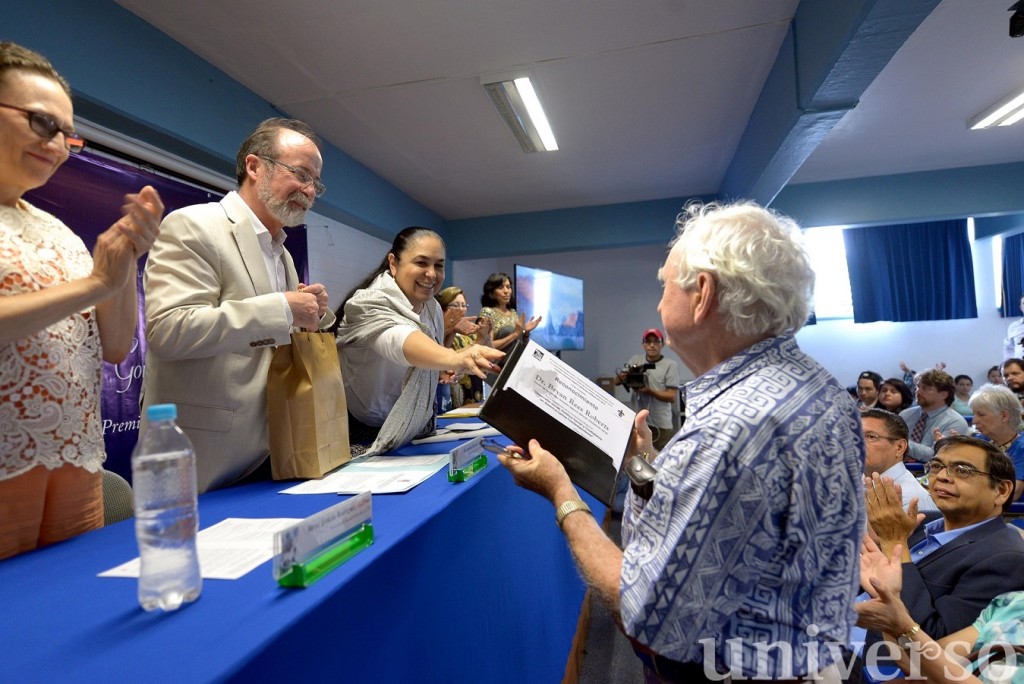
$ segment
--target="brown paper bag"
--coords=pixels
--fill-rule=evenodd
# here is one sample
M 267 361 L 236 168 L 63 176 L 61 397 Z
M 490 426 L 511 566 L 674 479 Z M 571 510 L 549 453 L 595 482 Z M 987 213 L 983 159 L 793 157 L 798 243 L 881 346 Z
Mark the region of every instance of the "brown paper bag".
M 268 376 L 268 411 L 270 452 L 273 479 L 318 478 L 351 459 L 346 398 L 334 334 L 298 332 L 291 334 L 291 344 L 278 347 L 274 353 Z

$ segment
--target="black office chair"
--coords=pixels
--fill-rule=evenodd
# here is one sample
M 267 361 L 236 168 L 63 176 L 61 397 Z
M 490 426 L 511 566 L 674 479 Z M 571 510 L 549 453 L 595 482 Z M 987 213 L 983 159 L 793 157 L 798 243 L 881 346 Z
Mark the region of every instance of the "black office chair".
M 133 517 L 134 511 L 133 493 L 130 484 L 122 477 L 116 473 L 108 470 L 103 470 L 104 523 L 108 525 Z

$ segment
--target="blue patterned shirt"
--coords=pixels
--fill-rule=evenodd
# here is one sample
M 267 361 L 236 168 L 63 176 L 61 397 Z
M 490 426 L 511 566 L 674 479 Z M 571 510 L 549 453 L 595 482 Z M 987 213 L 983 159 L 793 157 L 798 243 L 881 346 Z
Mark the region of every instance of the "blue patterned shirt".
M 993 653 L 1000 653 L 1004 650 L 996 645 L 1015 644 L 1024 644 L 1024 591 L 1016 591 L 1002 594 L 994 598 L 973 624 L 979 633 L 972 650 L 978 650 L 986 646 L 991 647 Z M 997 681 L 1018 683 L 1024 681 L 1024 665 L 1021 661 L 1022 656 L 1017 655 L 1010 659 L 991 664 L 978 676 L 983 682 Z
M 659 654 L 677 661 L 709 664 L 750 677 L 789 678 L 816 672 L 836 660 L 856 617 L 851 606 L 858 589 L 859 548 L 866 521 L 862 484 L 864 449 L 860 417 L 852 397 L 827 371 L 800 350 L 792 334 L 760 341 L 686 385 L 687 418 L 681 430 L 654 462 L 659 471 L 649 503 L 631 494 L 623 525 L 624 557 L 620 589 L 622 619 L 626 632 Z

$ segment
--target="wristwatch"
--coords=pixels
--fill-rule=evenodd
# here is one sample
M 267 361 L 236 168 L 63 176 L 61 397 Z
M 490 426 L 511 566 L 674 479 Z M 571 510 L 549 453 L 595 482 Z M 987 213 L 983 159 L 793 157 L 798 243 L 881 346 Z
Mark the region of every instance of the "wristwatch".
M 896 641 L 898 646 L 905 651 L 909 650 L 911 646 L 914 642 L 914 638 L 920 630 L 919 624 L 915 623 L 909 630 L 897 636 Z
M 564 518 L 572 513 L 580 511 L 591 513 L 589 506 L 585 502 L 580 499 L 569 499 L 556 508 L 556 522 L 561 529 Z

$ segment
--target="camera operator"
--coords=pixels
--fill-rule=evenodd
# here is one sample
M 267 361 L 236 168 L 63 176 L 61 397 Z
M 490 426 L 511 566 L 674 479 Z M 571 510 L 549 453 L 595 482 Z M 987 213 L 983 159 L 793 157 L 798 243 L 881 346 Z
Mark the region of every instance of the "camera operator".
M 650 414 L 647 421 L 652 430 L 655 448 L 661 451 L 673 435 L 672 406 L 678 397 L 679 373 L 677 364 L 663 356 L 664 335 L 658 328 L 652 328 L 644 331 L 642 339 L 644 354 L 632 357 L 625 368 L 618 373 L 614 381 L 615 385 L 624 385 L 631 390 L 631 407 L 635 410 L 648 409 Z

